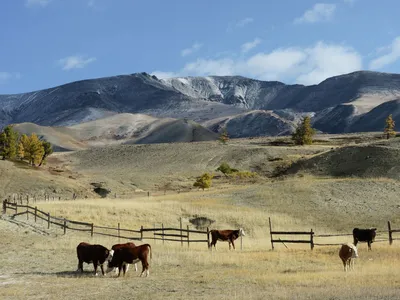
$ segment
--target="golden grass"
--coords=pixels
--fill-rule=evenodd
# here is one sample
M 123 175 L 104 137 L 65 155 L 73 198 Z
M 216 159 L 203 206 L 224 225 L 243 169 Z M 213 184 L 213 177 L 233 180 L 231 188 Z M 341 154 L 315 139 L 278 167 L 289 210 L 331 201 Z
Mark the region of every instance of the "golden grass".
M 137 278 L 132 267 L 125 278 L 93 278 L 93 266 L 83 265 L 86 272 L 82 275 L 75 273 L 77 264 L 76 245 L 82 241 L 102 244 L 110 248 L 118 239 L 70 231 L 64 236 L 61 229 L 52 225 L 50 237 L 34 233 L 28 228 L 0 220 L 0 238 L 7 243 L 0 243 L 0 252 L 8 254 L 0 256 L 0 299 L 107 299 L 111 298 L 126 299 L 267 299 L 396 299 L 399 293 L 400 273 L 400 243 L 396 240 L 391 247 L 387 242 L 372 244 L 373 251 L 368 252 L 366 244 L 361 243 L 355 271 L 345 273 L 338 255 L 339 246 L 316 247 L 312 252 L 307 245 L 287 244 L 288 250 L 281 244 L 275 244 L 276 249 L 271 251 L 268 223 L 268 216 L 272 219 L 274 230 L 313 230 L 318 234 L 339 232 L 350 233 L 355 225 L 385 224 L 388 218 L 395 221 L 398 217 L 396 211 L 390 208 L 397 202 L 397 196 L 400 189 L 397 182 L 384 179 L 317 179 L 309 176 L 282 181 L 266 182 L 262 185 L 234 186 L 227 184 L 216 189 L 171 195 L 130 199 L 92 199 L 72 201 L 40 202 L 35 205 L 55 216 L 116 227 L 119 222 L 123 228 L 139 229 L 141 225 L 149 227 L 162 223 L 166 226 L 178 227 L 181 216 L 185 227 L 192 216 L 205 216 L 216 221 L 211 228 L 244 228 L 247 234 L 243 239 L 243 251 L 240 250 L 240 240 L 236 241 L 237 251 L 229 251 L 227 242 L 217 242 L 217 251 L 210 252 L 204 243 L 190 245 L 177 243 L 147 240 L 138 243 L 151 243 L 153 251 L 153 259 L 150 263 L 150 278 Z M 343 243 L 351 241 L 351 237 L 335 237 L 327 239 L 316 238 L 315 242 Z M 46 227 L 44 222 L 34 225 L 41 228 Z M 381 195 L 386 201 L 380 201 L 376 194 Z M 18 219 L 25 220 L 25 215 Z

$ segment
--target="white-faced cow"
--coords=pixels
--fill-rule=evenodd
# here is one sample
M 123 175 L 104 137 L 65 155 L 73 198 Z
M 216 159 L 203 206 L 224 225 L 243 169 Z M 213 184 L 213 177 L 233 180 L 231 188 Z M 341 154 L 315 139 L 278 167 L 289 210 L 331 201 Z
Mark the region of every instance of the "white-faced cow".
M 367 242 L 368 244 L 368 250 L 371 250 L 371 242 L 372 244 L 375 239 L 376 235 L 376 228 L 364 229 L 354 228 L 353 230 L 353 234 L 354 244 L 356 247 L 358 242 Z
M 133 248 L 137 246 L 132 242 L 126 242 L 128 243 L 120 244 L 116 244 L 112 246 L 111 250 L 115 250 L 113 251 L 126 247 L 131 247 Z M 135 271 L 136 273 L 137 271 L 137 263 L 134 263 Z M 117 275 L 119 272 L 119 268 L 117 267 L 115 269 Z M 126 267 L 126 272 L 127 272 L 129 268 L 129 264 L 127 264 Z
M 110 251 L 111 255 L 111 259 L 109 259 L 108 266 L 108 270 L 111 270 L 113 268 L 119 268 L 118 276 L 119 278 L 122 268 L 124 276 L 126 272 L 126 268 L 127 264 L 132 264 L 141 261 L 142 265 L 142 271 L 140 275 L 141 277 L 146 270 L 146 277 L 149 276 L 149 268 L 148 257 L 150 253 L 150 259 L 152 258 L 151 247 L 148 243 L 134 247 L 123 247 L 119 249 Z
M 234 250 L 235 248 L 234 241 L 240 236 L 245 236 L 244 230 L 241 228 L 237 229 L 239 230 L 212 230 L 210 231 L 212 240 L 210 245 L 210 249 L 213 245 L 215 249 L 216 248 L 216 244 L 218 240 L 224 241 L 228 241 L 229 245 L 229 249 L 231 249 L 231 243 L 233 247 Z
M 95 244 L 94 245 L 82 242 L 77 246 L 78 268 L 78 272 L 80 269 L 83 274 L 83 262 L 88 263 L 88 264 L 93 263 L 94 267 L 95 276 L 98 276 L 97 269 L 99 264 L 103 275 L 105 275 L 103 266 L 104 262 L 110 258 L 110 251 L 105 247 L 101 245 Z
M 351 269 L 349 268 L 354 269 L 354 259 L 358 257 L 358 254 L 356 246 L 350 243 L 346 244 L 343 244 L 339 252 L 339 256 L 343 263 L 344 269 L 344 271 L 350 270 Z

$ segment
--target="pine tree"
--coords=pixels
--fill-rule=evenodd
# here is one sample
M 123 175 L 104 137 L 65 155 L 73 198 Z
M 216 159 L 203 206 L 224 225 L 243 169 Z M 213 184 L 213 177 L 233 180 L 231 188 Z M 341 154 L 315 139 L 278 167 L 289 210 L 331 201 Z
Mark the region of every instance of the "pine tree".
M 384 134 L 385 134 L 387 139 L 390 139 L 388 138 L 392 137 L 396 136 L 395 127 L 395 122 L 392 117 L 392 114 L 390 114 L 386 119 L 385 123 L 386 123 L 384 130 Z
M 17 151 L 17 144 L 19 133 L 14 130 L 12 125 L 7 125 L 0 134 L 0 156 L 1 154 L 3 160 L 8 159 L 12 159 L 16 157 Z
M 309 145 L 313 143 L 312 138 L 315 133 L 315 128 L 314 130 L 311 126 L 311 118 L 307 115 L 298 126 L 295 131 L 292 135 L 292 140 L 294 140 L 295 144 L 298 145 Z
M 212 175 L 208 173 L 204 173 L 203 175 L 199 177 L 193 185 L 194 186 L 200 188 L 202 188 L 204 190 L 205 188 L 209 188 L 211 186 L 211 182 L 213 175 Z

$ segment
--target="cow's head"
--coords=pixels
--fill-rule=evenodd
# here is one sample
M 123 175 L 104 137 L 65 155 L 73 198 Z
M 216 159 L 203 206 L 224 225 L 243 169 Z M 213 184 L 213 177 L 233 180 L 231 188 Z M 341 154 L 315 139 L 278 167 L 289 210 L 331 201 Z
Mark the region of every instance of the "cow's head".
M 111 263 L 113 259 L 114 254 L 114 250 L 110 250 L 107 258 L 107 269 L 106 271 L 107 273 L 112 271 L 115 267 L 116 266 L 110 266 L 112 265 Z
M 243 228 L 239 228 L 239 236 L 245 236 L 245 232 L 244 232 Z
M 357 247 L 355 245 L 351 244 L 349 244 L 350 248 L 352 252 L 352 254 L 351 258 L 358 258 L 358 254 Z

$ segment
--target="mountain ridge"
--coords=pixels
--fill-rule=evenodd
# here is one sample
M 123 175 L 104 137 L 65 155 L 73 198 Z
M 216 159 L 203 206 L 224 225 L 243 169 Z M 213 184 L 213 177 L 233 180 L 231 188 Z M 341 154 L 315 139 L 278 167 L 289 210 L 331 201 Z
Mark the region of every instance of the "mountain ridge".
M 357 71 L 351 73 L 330 77 L 318 84 L 307 86 L 296 84 L 290 85 L 277 81 L 265 81 L 239 76 L 193 76 L 162 79 L 144 72 L 131 74 L 81 80 L 42 90 L 26 93 L 6 95 L 0 95 L 0 126 L 12 123 L 30 122 L 44 126 L 70 126 L 123 113 L 144 114 L 158 118 L 190 119 L 213 130 L 220 130 L 223 124 L 215 125 L 222 119 L 236 126 L 227 126 L 228 132 L 232 136 L 245 137 L 255 133 L 263 135 L 280 135 L 289 133 L 302 116 L 309 115 L 313 117 L 313 124 L 317 129 L 327 133 L 342 133 L 367 130 L 380 130 L 381 119 L 397 106 L 384 104 L 400 98 L 400 74 L 365 71 Z M 380 111 L 378 118 L 372 127 L 358 121 L 375 109 Z M 400 121 L 400 114 L 396 114 L 395 121 Z

